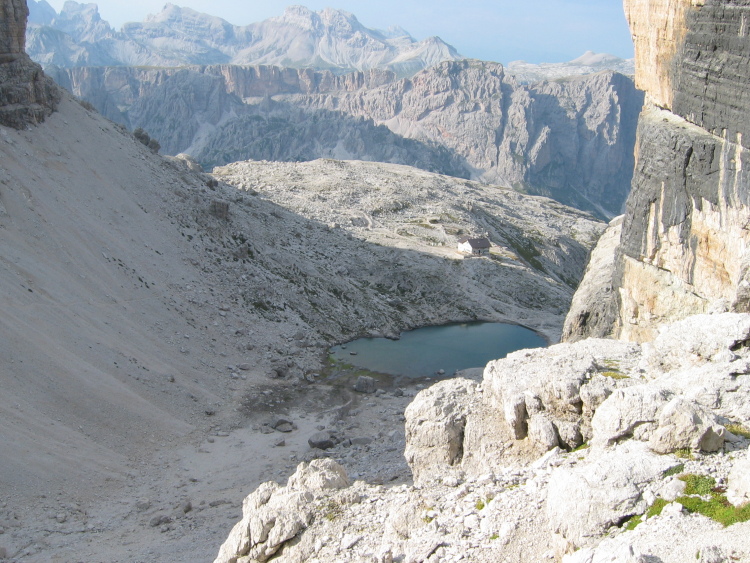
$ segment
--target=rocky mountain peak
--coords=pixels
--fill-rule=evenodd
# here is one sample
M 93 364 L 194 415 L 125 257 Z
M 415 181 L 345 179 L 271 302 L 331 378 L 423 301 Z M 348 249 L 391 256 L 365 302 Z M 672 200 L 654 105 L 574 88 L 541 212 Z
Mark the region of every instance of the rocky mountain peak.
M 53 7 L 45 0 L 36 1 L 34 0 L 28 0 L 27 5 L 30 12 L 28 22 L 33 24 L 44 25 L 50 25 L 57 15 L 57 13 Z
M 54 23 L 55 27 L 65 32 L 70 34 L 78 40 L 97 40 L 111 33 L 111 28 L 108 23 L 101 18 L 97 4 L 92 3 L 84 4 L 69 0 L 65 3 L 59 15 L 55 18 Z
M 436 37 L 419 43 L 401 28 L 385 32 L 367 28 L 351 13 L 329 8 L 318 12 L 298 5 L 288 7 L 281 16 L 244 26 L 236 26 L 220 18 L 168 3 L 161 12 L 148 16 L 144 21 L 124 24 L 120 32 L 114 32 L 106 21 L 100 18 L 96 4 L 82 4 L 69 0 L 58 16 L 48 4 L 31 1 L 34 5 L 36 16 L 28 36 L 29 53 L 36 62 L 63 67 L 94 66 L 173 66 L 219 64 L 259 64 L 298 68 L 327 68 L 339 73 L 376 68 L 392 70 L 401 76 L 410 75 L 441 60 L 462 58 L 454 49 Z

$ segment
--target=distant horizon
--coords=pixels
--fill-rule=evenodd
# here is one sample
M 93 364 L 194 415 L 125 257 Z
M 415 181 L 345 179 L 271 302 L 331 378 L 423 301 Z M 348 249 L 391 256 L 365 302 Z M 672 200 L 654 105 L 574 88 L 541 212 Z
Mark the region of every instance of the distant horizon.
M 428 3 L 422 0 L 385 0 L 377 5 L 359 0 L 339 0 L 334 7 L 327 0 L 303 2 L 268 0 L 261 5 L 239 6 L 236 0 L 183 0 L 170 3 L 221 18 L 236 26 L 244 26 L 282 15 L 287 6 L 303 5 L 316 12 L 328 7 L 352 13 L 365 27 L 383 30 L 393 26 L 402 28 L 418 40 L 437 35 L 465 57 L 505 63 L 521 60 L 531 63 L 548 63 L 565 62 L 578 58 L 587 51 L 610 54 L 626 59 L 633 57 L 633 47 L 621 0 L 531 0 L 523 5 L 511 0 L 467 0 L 459 5 L 445 0 L 434 0 Z M 163 0 L 131 0 L 126 3 L 116 0 L 100 0 L 92 2 L 98 5 L 101 18 L 118 31 L 124 23 L 144 21 L 147 15 L 161 12 L 167 3 Z M 59 14 L 66 0 L 46 0 Z

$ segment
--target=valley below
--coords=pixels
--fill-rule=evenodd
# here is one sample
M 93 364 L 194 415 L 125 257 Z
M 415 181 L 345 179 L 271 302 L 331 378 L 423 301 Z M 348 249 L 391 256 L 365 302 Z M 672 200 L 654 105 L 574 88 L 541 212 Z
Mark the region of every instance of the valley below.
M 60 15 L 45 2 L 29 2 L 38 21 L 28 35 L 26 0 L 2 0 L 0 27 L 0 306 L 0 561 L 265 563 L 394 562 L 726 563 L 750 560 L 750 273 L 746 101 L 749 6 L 725 1 L 625 0 L 636 51 L 636 81 L 610 71 L 525 84 L 522 77 L 555 76 L 556 68 L 519 64 L 518 80 L 497 63 L 465 60 L 438 39 L 417 43 L 400 30 L 368 31 L 349 13 L 291 8 L 283 17 L 243 28 L 169 4 L 159 15 L 115 34 L 94 6 L 68 2 Z M 409 379 L 359 368 L 330 348 L 363 337 L 397 338 L 406 329 L 476 321 L 521 324 L 545 339 L 549 346 L 517 350 L 482 367 Z M 170 41 L 189 46 L 183 68 L 102 66 L 50 69 L 83 100 L 57 87 L 23 51 L 29 36 L 39 57 L 48 41 L 62 54 L 109 63 L 113 53 L 166 65 Z M 313 70 L 303 57 L 284 70 L 254 56 L 295 35 L 335 68 Z M 353 39 L 367 45 L 354 68 L 339 67 L 325 41 Z M 589 53 L 563 68 L 621 63 Z M 624 214 L 607 224 L 567 202 L 607 218 L 620 212 L 633 179 Z M 171 38 L 151 43 L 146 28 Z
M 589 249 L 605 225 L 556 202 L 395 165 L 331 161 L 304 163 L 246 163 L 206 176 L 186 157 L 163 159 L 116 126 L 64 94 L 57 112 L 31 130 L 0 129 L 3 250 L 2 341 L 6 387 L 0 406 L 7 422 L 0 471 L 3 489 L 10 492 L 0 508 L 0 545 L 11 560 L 162 561 L 209 560 L 239 514 L 239 500 L 262 481 L 285 478 L 298 462 L 325 454 L 306 442 L 322 428 L 336 432 L 338 445 L 327 454 L 346 462 L 350 472 L 372 482 L 407 482 L 409 473 L 404 460 L 403 410 L 423 382 L 396 389 L 384 382 L 373 396 L 353 392 L 356 373 L 325 373 L 327 346 L 361 336 L 397 335 L 403 329 L 455 321 L 480 320 L 521 322 L 553 341 L 559 337 L 564 316 Z M 489 235 L 494 246 L 490 256 L 466 259 L 455 247 L 460 233 Z M 290 433 L 273 430 L 279 419 L 288 420 Z

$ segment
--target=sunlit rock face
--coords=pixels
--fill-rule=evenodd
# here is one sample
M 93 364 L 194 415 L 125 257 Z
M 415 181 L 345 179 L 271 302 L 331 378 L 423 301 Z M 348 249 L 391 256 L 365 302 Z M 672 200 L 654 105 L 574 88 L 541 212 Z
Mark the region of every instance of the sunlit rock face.
M 750 277 L 748 273 L 750 233 L 746 225 L 750 224 L 747 131 L 750 124 L 750 98 L 747 87 L 750 80 L 750 40 L 747 27 L 750 20 L 750 6 L 722 0 L 708 1 L 626 0 L 625 5 L 636 45 L 636 85 L 646 90 L 647 100 L 639 121 L 635 170 L 612 280 L 616 307 L 608 307 L 608 334 L 631 340 L 643 340 L 652 336 L 657 325 L 697 313 L 722 310 L 747 311 L 750 306 Z M 598 304 L 571 313 L 569 324 L 578 318 L 578 327 L 566 331 L 570 340 L 587 336 L 590 329 L 580 325 L 580 317 L 601 310 Z M 582 283 L 590 292 L 594 277 L 590 277 Z

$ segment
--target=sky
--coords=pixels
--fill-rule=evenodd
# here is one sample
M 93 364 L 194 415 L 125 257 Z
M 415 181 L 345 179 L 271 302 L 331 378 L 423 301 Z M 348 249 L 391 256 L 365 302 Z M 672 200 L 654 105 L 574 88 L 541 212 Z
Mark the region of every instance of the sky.
M 435 35 L 452 45 L 464 56 L 505 63 L 516 60 L 531 62 L 561 62 L 574 59 L 588 50 L 608 53 L 624 58 L 633 57 L 633 48 L 621 0 L 378 0 L 329 0 L 304 2 L 292 0 L 172 0 L 174 4 L 220 17 L 236 25 L 245 25 L 283 14 L 285 6 L 297 3 L 314 10 L 330 7 L 353 13 L 362 24 L 370 28 L 383 29 L 399 25 L 418 40 Z M 102 18 L 118 29 L 125 22 L 143 20 L 147 14 L 158 13 L 165 5 L 165 0 L 92 0 L 97 4 Z M 59 12 L 65 0 L 46 0 Z

